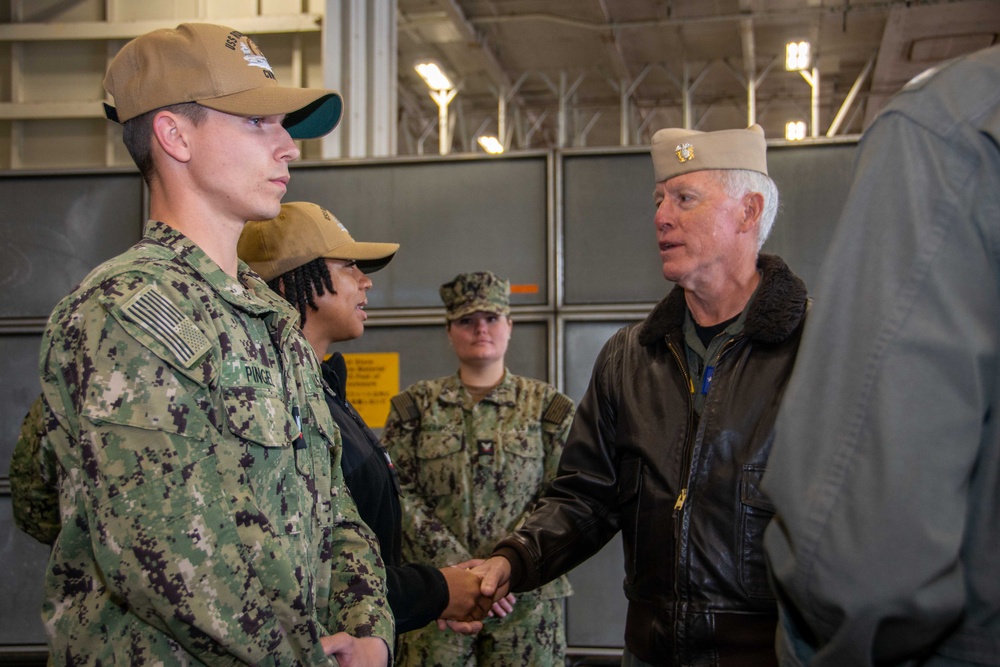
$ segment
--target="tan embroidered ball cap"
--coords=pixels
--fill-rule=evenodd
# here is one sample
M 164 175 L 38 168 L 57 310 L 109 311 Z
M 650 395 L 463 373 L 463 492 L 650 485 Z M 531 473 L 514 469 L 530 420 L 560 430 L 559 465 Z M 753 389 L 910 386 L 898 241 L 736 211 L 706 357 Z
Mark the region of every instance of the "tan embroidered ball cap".
M 509 302 L 510 282 L 489 271 L 459 274 L 451 281 L 440 287 L 439 294 L 446 308 L 446 320 L 450 322 L 475 312 L 485 312 L 508 316 L 510 312 Z
M 339 93 L 332 90 L 283 87 L 279 85 L 267 60 L 249 36 L 224 26 L 204 23 L 184 23 L 173 29 L 159 29 L 140 36 L 127 43 L 112 60 L 104 81 L 105 90 L 113 97 L 115 106 L 105 105 L 105 113 L 110 120 L 123 123 L 144 113 L 174 104 L 192 102 L 221 112 L 246 116 L 287 114 L 283 124 L 294 139 L 307 139 L 326 135 L 340 122 L 344 103 Z
M 280 214 L 275 218 L 262 221 L 249 221 L 245 226 L 238 244 L 238 256 L 267 282 L 289 271 L 319 258 L 324 258 L 357 261 L 358 267 L 366 273 L 377 271 L 389 263 L 400 246 L 394 243 L 357 242 L 333 214 L 314 203 L 302 202 L 282 203 Z
M 766 144 L 763 128 L 756 123 L 748 128 L 707 132 L 676 128 L 661 129 L 652 136 L 651 150 L 656 182 L 662 182 L 679 175 L 700 170 L 731 169 L 742 169 L 756 171 L 767 175 Z

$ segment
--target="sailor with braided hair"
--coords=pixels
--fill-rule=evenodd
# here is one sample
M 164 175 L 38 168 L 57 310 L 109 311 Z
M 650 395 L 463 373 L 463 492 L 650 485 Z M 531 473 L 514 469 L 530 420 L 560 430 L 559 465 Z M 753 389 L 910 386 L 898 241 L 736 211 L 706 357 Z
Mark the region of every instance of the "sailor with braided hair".
M 333 294 L 335 292 L 331 279 L 330 271 L 325 259 L 320 257 L 290 270 L 283 274 L 267 281 L 269 287 L 283 296 L 297 309 L 304 324 L 308 317 L 309 310 L 319 310 L 315 298 L 327 292 Z
M 465 622 L 478 629 L 478 619 L 489 611 L 492 600 L 479 596 L 479 579 L 467 569 L 403 562 L 401 554 L 401 514 L 398 482 L 390 461 L 375 435 L 346 398 L 347 368 L 341 352 L 326 353 L 332 344 L 358 338 L 363 334 L 368 291 L 373 284 L 368 275 L 388 265 L 399 247 L 396 243 L 357 242 L 333 214 L 315 203 L 292 202 L 283 204 L 279 215 L 271 220 L 247 222 L 238 245 L 239 256 L 300 312 L 302 332 L 321 362 L 326 402 L 340 430 L 343 443 L 341 464 L 346 484 L 356 503 L 362 519 L 377 535 L 387 574 L 388 601 L 395 617 L 397 634 L 413 630 L 442 617 Z

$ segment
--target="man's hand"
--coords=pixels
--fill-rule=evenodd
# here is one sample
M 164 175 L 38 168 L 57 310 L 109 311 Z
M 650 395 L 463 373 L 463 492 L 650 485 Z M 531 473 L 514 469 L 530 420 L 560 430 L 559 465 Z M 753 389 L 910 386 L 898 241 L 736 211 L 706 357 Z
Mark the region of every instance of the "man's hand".
M 479 621 L 487 615 L 493 602 L 492 598 L 484 597 L 480 594 L 481 586 L 480 578 L 469 569 L 463 568 L 461 564 L 440 569 L 447 582 L 449 594 L 449 602 L 441 617 L 442 619 L 460 621 Z
M 387 645 L 382 639 L 375 637 L 357 638 L 343 632 L 321 638 L 321 643 L 326 655 L 335 657 L 341 667 L 388 667 L 388 660 L 389 654 Z
M 466 622 L 442 619 L 437 619 L 436 624 L 440 631 L 450 630 L 458 634 L 471 635 L 475 634 L 482 630 L 483 626 L 482 621 L 474 621 Z
M 507 595 L 509 589 L 511 569 L 510 561 L 500 556 L 494 556 L 473 568 L 471 571 L 482 578 L 480 591 L 482 596 L 497 600 Z
M 507 595 L 497 600 L 492 606 L 489 615 L 502 618 L 513 611 L 514 604 L 518 601 L 513 594 L 508 593 Z

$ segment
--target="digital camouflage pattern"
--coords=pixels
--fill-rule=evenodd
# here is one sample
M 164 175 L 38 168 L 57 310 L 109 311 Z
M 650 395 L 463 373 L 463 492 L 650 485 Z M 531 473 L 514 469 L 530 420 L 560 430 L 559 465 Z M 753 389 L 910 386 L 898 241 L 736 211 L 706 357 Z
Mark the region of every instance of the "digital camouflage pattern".
M 457 375 L 417 383 L 393 399 L 383 438 L 398 471 L 403 491 L 403 559 L 442 567 L 475 558 L 489 558 L 496 543 L 511 532 L 533 508 L 548 482 L 554 477 L 574 412 L 573 402 L 550 385 L 506 372 L 502 382 L 476 404 Z M 503 641 L 503 636 L 525 635 L 525 647 L 533 645 L 540 656 L 554 646 L 547 625 L 553 618 L 540 619 L 527 614 L 518 620 L 508 618 L 488 623 L 475 643 Z M 419 633 L 407 633 L 400 637 L 398 664 L 418 665 L 440 646 L 444 652 L 456 639 L 452 633 L 441 633 L 433 626 Z M 568 579 L 562 577 L 531 593 L 519 595 L 516 608 L 532 609 L 539 600 L 557 600 L 559 627 L 556 636 L 563 638 L 561 598 L 572 593 Z
M 10 466 L 9 476 L 11 489 L 13 516 L 17 526 L 36 540 L 51 545 L 60 531 L 59 501 L 57 483 L 57 465 L 51 448 L 46 437 L 47 432 L 57 426 L 43 399 L 40 395 L 33 403 L 23 421 L 19 438 L 15 446 Z
M 342 630 L 358 637 L 377 636 L 392 646 L 394 622 L 385 597 L 384 570 L 375 541 L 342 483 L 339 434 L 324 402 L 316 359 L 298 329 L 296 313 L 240 262 L 239 282 L 231 278 L 184 236 L 162 223 L 149 222 L 142 242 L 93 271 L 76 291 L 56 306 L 43 339 L 41 361 L 43 394 L 53 416 L 46 438 L 58 460 L 61 526 L 49 564 L 43 615 L 54 662 L 61 665 L 175 664 L 334 665 L 323 653 L 319 638 Z
M 510 315 L 509 302 L 510 286 L 508 281 L 490 272 L 461 273 L 450 282 L 439 287 L 439 294 L 446 308 L 446 320 L 451 321 L 475 312 L 488 312 L 504 315 Z
M 464 635 L 448 631 L 439 631 L 435 623 L 400 636 L 406 650 L 401 650 L 394 667 L 565 667 L 566 644 L 563 623 L 563 598 L 542 599 L 537 596 L 519 596 L 513 611 L 504 618 L 490 617 L 484 619 L 484 630 L 477 635 Z

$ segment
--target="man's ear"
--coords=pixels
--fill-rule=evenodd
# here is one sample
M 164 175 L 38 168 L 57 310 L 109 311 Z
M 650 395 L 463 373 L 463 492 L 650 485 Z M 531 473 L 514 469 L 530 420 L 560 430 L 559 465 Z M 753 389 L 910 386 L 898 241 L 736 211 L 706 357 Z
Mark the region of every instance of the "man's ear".
M 758 192 L 752 192 L 745 195 L 743 202 L 744 210 L 744 219 L 742 227 L 746 230 L 751 227 L 756 228 L 759 224 L 762 216 L 764 205 L 763 195 Z
M 165 110 L 157 113 L 153 119 L 152 128 L 153 136 L 156 142 L 164 152 L 178 162 L 188 162 L 191 157 L 188 142 L 187 130 L 192 126 L 191 122 L 181 116 Z

